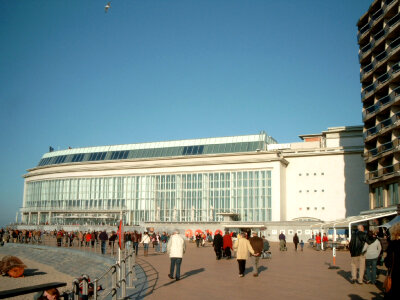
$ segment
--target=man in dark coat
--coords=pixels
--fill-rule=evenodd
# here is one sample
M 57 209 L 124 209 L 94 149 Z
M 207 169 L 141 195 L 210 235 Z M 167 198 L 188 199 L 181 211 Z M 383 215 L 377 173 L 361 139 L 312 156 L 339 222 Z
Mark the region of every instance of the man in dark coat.
M 219 231 L 214 237 L 213 246 L 214 246 L 214 250 L 216 254 L 216 259 L 219 260 L 220 260 L 222 256 L 223 238 Z
M 99 238 L 101 242 L 101 251 L 103 255 L 105 254 L 106 250 L 106 243 L 108 239 L 108 236 L 105 229 L 104 230 L 104 231 L 100 233 Z
M 358 231 L 352 235 L 351 240 L 349 244 L 349 248 L 351 256 L 351 275 L 352 277 L 351 282 L 354 284 L 357 278 L 357 267 L 359 270 L 358 283 L 361 284 L 363 283 L 363 278 L 365 270 L 365 256 L 366 248 L 364 248 L 365 243 L 370 244 L 373 242 L 369 238 L 367 234 L 364 230 L 364 225 L 358 225 Z
M 253 276 L 256 277 L 258 276 L 258 267 L 260 256 L 263 250 L 264 244 L 263 239 L 259 237 L 258 238 L 257 232 L 253 232 L 252 235 L 252 236 L 249 240 L 250 243 L 255 253 L 253 257 L 252 255 L 253 267 L 254 265 L 253 272 L 254 270 Z

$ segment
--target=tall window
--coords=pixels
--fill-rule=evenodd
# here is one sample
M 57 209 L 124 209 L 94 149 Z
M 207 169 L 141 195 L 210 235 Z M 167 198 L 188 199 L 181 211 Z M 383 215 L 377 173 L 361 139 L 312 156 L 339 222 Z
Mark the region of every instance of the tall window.
M 376 188 L 375 189 L 375 194 L 374 192 L 375 200 L 375 207 L 383 207 L 383 189 L 382 187 L 378 187 Z
M 393 183 L 395 184 L 391 184 L 388 186 L 389 194 L 389 205 L 395 205 L 399 203 L 398 185 L 398 183 Z

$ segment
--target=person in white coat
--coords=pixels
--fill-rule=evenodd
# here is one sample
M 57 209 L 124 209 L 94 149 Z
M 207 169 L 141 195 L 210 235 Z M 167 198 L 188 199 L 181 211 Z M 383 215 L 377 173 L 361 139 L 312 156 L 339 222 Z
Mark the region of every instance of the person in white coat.
M 169 255 L 170 259 L 170 272 L 168 275 L 169 278 L 174 279 L 174 272 L 175 266 L 176 264 L 176 269 L 175 278 L 177 281 L 180 280 L 180 269 L 182 261 L 183 255 L 185 253 L 186 247 L 184 239 L 179 235 L 179 230 L 174 230 L 173 234 L 170 238 L 167 245 L 167 251 Z

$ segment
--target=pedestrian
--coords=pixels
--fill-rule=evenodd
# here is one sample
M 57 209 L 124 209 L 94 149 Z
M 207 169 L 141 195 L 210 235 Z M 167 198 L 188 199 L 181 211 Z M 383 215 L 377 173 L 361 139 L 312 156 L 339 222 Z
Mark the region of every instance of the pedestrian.
M 150 238 L 147 232 L 144 232 L 144 234 L 140 243 L 142 243 L 144 247 L 144 256 L 148 256 L 149 243 L 151 242 Z
M 200 246 L 201 238 L 200 232 L 196 232 L 196 236 L 195 236 L 197 248 L 198 247 Z
M 232 256 L 231 252 L 232 247 L 233 248 L 232 238 L 229 232 L 230 231 L 226 231 L 224 236 L 223 239 L 223 244 L 224 256 L 228 257 L 227 258 L 227 259 L 231 259 Z
M 304 246 L 304 242 L 302 239 L 300 242 L 301 251 L 303 251 Z
M 357 279 L 357 267 L 359 270 L 358 279 L 357 283 L 361 284 L 363 283 L 363 279 L 365 268 L 365 258 L 366 246 L 364 249 L 365 243 L 369 244 L 371 243 L 367 235 L 364 231 L 364 225 L 358 225 L 358 231 L 352 235 L 351 240 L 349 244 L 349 248 L 351 256 L 351 283 L 354 284 Z
M 328 243 L 328 238 L 325 232 L 322 238 L 323 248 L 324 251 L 326 251 Z
M 139 236 L 136 230 L 135 230 L 132 235 L 132 239 L 131 237 L 133 244 L 133 248 L 135 252 L 136 257 L 138 254 L 139 237 Z
M 366 283 L 376 284 L 376 274 L 378 257 L 379 257 L 382 249 L 381 244 L 375 232 L 369 231 L 368 234 L 369 239 L 373 242 L 371 244 L 367 246 L 365 257 L 366 259 Z
M 253 276 L 256 277 L 258 276 L 258 267 L 260 256 L 263 250 L 264 246 L 263 239 L 259 237 L 258 238 L 257 232 L 253 231 L 252 236 L 249 240 L 250 244 L 254 251 L 254 255 L 252 256 L 253 266 Z
M 167 276 L 171 279 L 174 279 L 174 275 L 175 267 L 176 265 L 176 269 L 175 276 L 176 281 L 180 280 L 180 269 L 182 261 L 183 255 L 184 254 L 186 249 L 186 245 L 184 240 L 179 234 L 179 230 L 175 229 L 172 236 L 170 238 L 167 247 L 167 251 L 169 255 L 170 259 L 170 272 Z
M 398 299 L 398 295 L 400 294 L 400 223 L 397 223 L 390 228 L 390 235 L 391 239 L 387 249 L 387 255 L 385 259 L 385 265 L 388 269 L 388 274 L 392 273 L 391 274 L 392 281 L 391 290 L 385 294 L 384 299 L 387 300 L 391 300 Z
M 244 276 L 246 261 L 249 256 L 249 252 L 254 255 L 255 253 L 250 243 L 246 238 L 246 233 L 240 233 L 236 242 L 234 243 L 233 248 L 236 252 L 236 254 L 239 270 L 239 277 L 244 277 Z
M 168 238 L 166 232 L 163 232 L 160 238 L 161 242 L 161 251 L 162 253 L 166 253 L 167 247 Z
M 316 236 L 316 250 L 319 251 L 321 250 L 321 243 L 322 239 L 321 237 L 321 233 L 318 233 Z
M 214 238 L 213 243 L 214 250 L 216 254 L 216 259 L 219 260 L 221 259 L 222 255 L 223 240 L 222 236 L 219 231 L 215 234 Z
M 155 248 L 155 252 L 159 253 L 160 251 L 160 236 L 158 232 L 156 235 Z
M 299 243 L 299 239 L 297 235 L 297 234 L 296 232 L 293 238 L 293 242 L 295 246 L 295 251 L 297 251 L 297 248 Z
M 285 251 L 286 249 L 286 238 L 283 232 L 281 232 L 279 236 L 280 246 L 280 251 Z
M 106 253 L 106 243 L 108 239 L 108 236 L 105 229 L 104 228 L 103 233 L 102 231 L 99 235 L 99 238 L 101 242 L 101 251 L 103 255 Z

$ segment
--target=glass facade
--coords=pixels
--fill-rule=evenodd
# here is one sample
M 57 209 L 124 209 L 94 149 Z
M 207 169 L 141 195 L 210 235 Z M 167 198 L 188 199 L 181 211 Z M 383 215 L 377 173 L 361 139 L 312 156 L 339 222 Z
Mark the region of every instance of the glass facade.
M 222 221 L 222 217 L 218 213 L 229 212 L 238 213 L 240 221 L 254 222 L 271 221 L 271 170 L 250 170 L 243 171 L 196 173 L 138 176 L 86 178 L 80 178 L 26 182 L 24 212 L 41 212 L 41 222 L 48 222 L 55 223 L 56 217 L 81 214 L 81 216 L 92 212 L 94 217 L 98 214 L 118 214 L 123 211 L 126 224 L 137 224 L 144 221 L 157 222 L 199 222 Z M 74 218 L 64 218 L 67 222 Z

